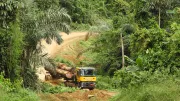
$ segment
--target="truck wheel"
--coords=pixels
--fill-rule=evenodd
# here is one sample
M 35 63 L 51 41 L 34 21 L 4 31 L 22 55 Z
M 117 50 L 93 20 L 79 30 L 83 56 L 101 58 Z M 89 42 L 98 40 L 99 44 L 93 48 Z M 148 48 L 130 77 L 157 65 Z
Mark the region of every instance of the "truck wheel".
M 80 89 L 81 85 L 81 82 L 78 82 L 78 86 Z
M 89 90 L 93 90 L 95 88 L 89 88 Z
M 82 85 L 81 87 L 82 83 L 83 82 L 79 82 L 78 85 L 79 88 L 82 89 L 83 89 Z

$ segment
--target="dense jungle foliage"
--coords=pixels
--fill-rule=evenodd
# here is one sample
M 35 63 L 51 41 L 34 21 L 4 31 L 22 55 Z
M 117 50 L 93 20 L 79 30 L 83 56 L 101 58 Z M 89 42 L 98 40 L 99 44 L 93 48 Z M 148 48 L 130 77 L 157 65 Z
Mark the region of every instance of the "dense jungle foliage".
M 83 65 L 96 66 L 98 75 L 97 87 L 100 89 L 121 89 L 122 93 L 111 100 L 132 101 L 158 101 L 164 99 L 164 101 L 168 101 L 180 99 L 178 92 L 180 92 L 179 88 L 180 80 L 180 1 L 178 0 L 2 0 L 0 3 L 0 68 L 1 75 L 0 82 L 0 87 L 7 90 L 0 90 L 1 95 L 10 92 L 12 92 L 8 95 L 5 95 L 3 101 L 8 101 L 8 97 L 14 96 L 13 92 L 20 95 L 25 94 L 35 96 L 34 94 L 27 91 L 32 90 L 41 91 L 41 85 L 39 82 L 35 73 L 36 68 L 40 65 L 48 65 L 49 67 L 53 67 L 45 54 L 42 54 L 42 46 L 39 41 L 44 38 L 49 45 L 54 39 L 59 45 L 62 41 L 61 37 L 58 32 L 63 31 L 69 33 L 71 27 L 71 30 L 88 30 L 89 34 L 98 33 L 97 37 L 83 42 L 86 51 L 83 54 L 89 59 L 82 61 Z M 37 101 L 38 97 L 32 97 L 31 101 Z M 20 99 L 22 97 L 18 96 L 14 100 Z M 8 85 L 4 84 L 4 80 L 10 80 L 6 81 Z M 16 91 L 18 87 L 23 90 Z M 14 83 L 18 85 L 13 87 Z M 153 90 L 158 87 L 160 89 Z M 167 95 L 170 97 L 163 97 Z M 25 100 L 30 98 L 24 98 Z

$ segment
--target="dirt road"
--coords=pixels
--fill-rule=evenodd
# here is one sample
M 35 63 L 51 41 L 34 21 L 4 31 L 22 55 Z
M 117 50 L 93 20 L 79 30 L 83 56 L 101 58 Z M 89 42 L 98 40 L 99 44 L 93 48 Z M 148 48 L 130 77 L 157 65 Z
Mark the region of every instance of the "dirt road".
M 62 36 L 63 41 L 64 42 L 59 45 L 54 41 L 52 41 L 52 44 L 48 44 L 44 41 L 46 40 L 42 40 L 42 45 L 44 45 L 44 52 L 49 54 L 50 57 L 54 58 L 55 56 L 63 51 L 65 51 L 68 46 L 69 43 L 71 43 L 76 40 L 80 40 L 84 39 L 87 34 L 87 32 L 73 32 L 68 35 L 65 33 L 60 33 L 61 37 Z
M 67 93 L 57 94 L 52 94 L 40 95 L 41 99 L 41 101 L 108 101 L 108 99 L 116 94 L 115 92 L 111 92 L 103 90 L 102 90 L 95 89 L 90 91 L 88 90 L 78 90 L 74 92 L 70 93 L 66 92 Z
M 85 39 L 85 37 L 87 34 L 87 32 L 73 32 L 68 35 L 64 33 L 61 33 L 62 39 L 64 40 L 62 44 L 60 45 L 58 45 L 54 40 L 51 45 L 47 44 L 44 40 L 42 40 L 42 44 L 46 47 L 44 47 L 44 52 L 47 52 L 49 56 L 50 57 L 54 58 L 55 57 L 58 55 L 62 55 L 60 56 L 69 60 L 72 59 L 77 60 L 76 58 L 76 54 L 72 54 L 72 51 L 79 53 L 78 52 L 82 49 L 78 49 L 80 48 L 79 46 L 77 50 L 76 48 L 78 44 L 78 43 L 77 41 Z M 108 92 L 110 91 L 102 90 L 95 89 L 90 91 L 88 90 L 78 90 L 74 92 L 71 93 L 69 92 L 57 94 L 40 94 L 41 101 L 108 101 L 108 99 L 116 94 L 115 92 Z M 71 44 L 73 43 L 77 43 L 77 44 L 73 45 Z M 56 81 L 55 85 L 58 84 Z M 67 57 L 71 57 L 72 58 L 67 58 Z M 69 50 L 70 49 L 71 49 L 73 50 Z M 62 53 L 65 52 L 67 53 Z M 71 51 L 71 54 L 68 53 L 70 53 Z

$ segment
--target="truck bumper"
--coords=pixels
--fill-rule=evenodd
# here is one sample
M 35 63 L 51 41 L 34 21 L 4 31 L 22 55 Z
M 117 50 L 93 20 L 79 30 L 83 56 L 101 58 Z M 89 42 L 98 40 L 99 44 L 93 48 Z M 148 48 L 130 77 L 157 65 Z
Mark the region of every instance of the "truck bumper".
M 80 88 L 85 88 L 94 89 L 95 87 L 95 82 L 80 82 L 79 85 Z

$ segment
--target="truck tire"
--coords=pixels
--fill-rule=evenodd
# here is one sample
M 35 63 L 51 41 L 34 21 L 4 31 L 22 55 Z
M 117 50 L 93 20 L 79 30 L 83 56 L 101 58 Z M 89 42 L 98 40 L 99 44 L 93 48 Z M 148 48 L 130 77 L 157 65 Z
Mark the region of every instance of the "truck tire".
M 93 90 L 95 88 L 89 88 L 89 90 Z

